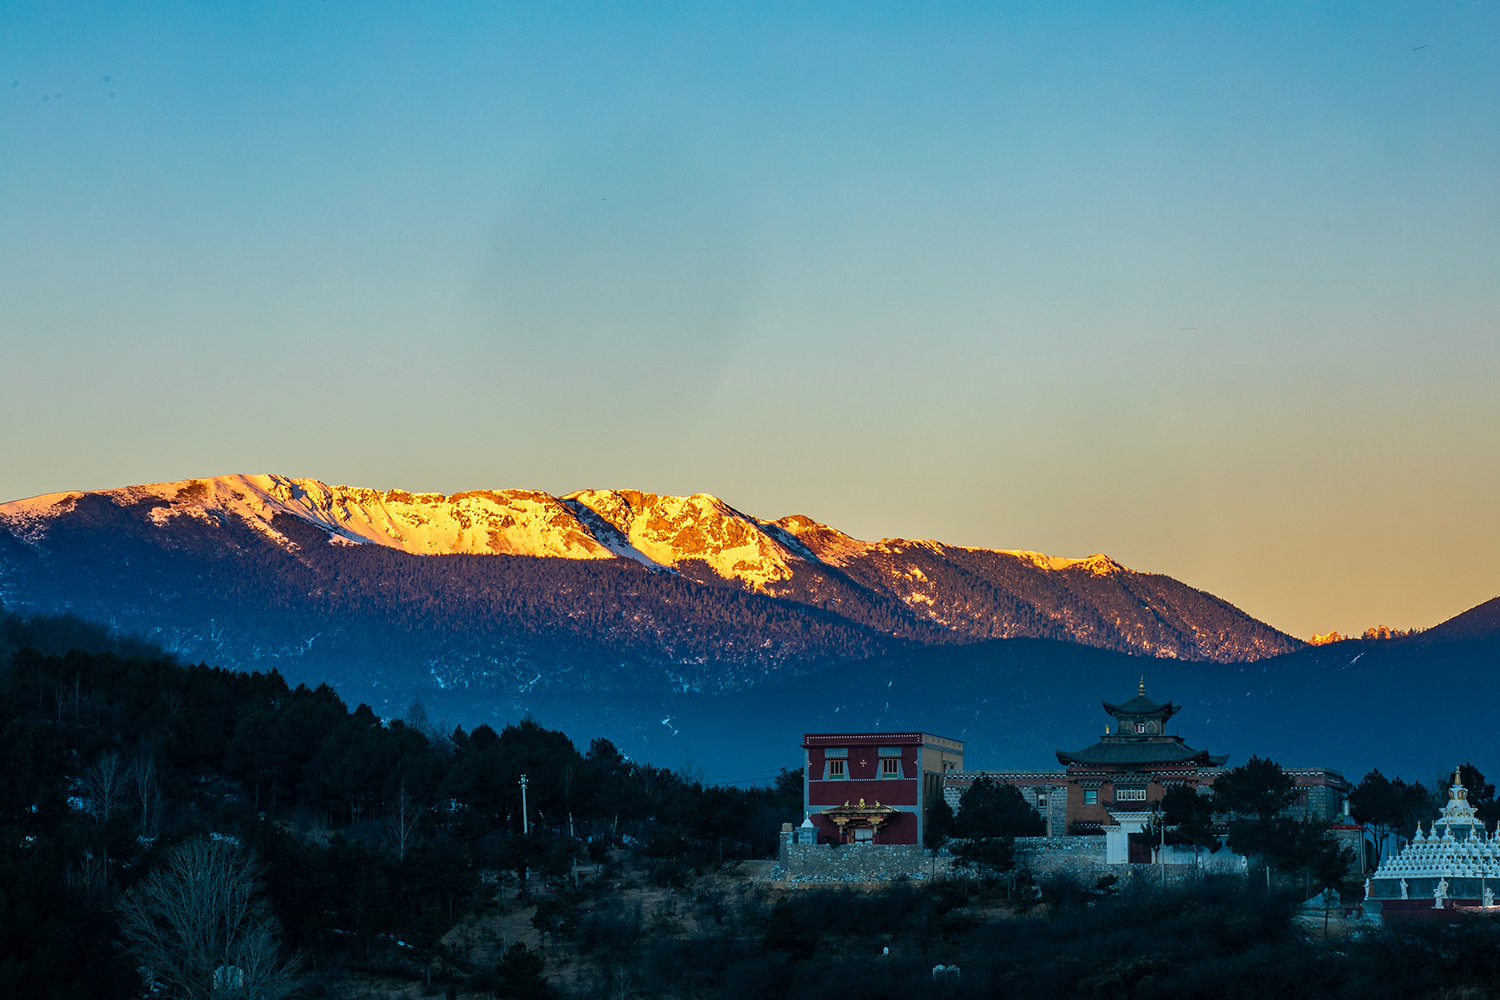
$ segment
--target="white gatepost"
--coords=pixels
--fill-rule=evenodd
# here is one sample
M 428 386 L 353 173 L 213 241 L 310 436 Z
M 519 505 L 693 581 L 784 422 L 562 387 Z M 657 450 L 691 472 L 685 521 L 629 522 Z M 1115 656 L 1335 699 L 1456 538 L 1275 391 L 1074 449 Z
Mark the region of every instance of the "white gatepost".
M 1150 819 L 1150 814 L 1143 811 L 1117 812 L 1110 810 L 1111 818 L 1115 820 L 1116 825 L 1105 828 L 1106 848 L 1106 864 L 1124 864 L 1129 862 L 1129 834 L 1143 832 Z

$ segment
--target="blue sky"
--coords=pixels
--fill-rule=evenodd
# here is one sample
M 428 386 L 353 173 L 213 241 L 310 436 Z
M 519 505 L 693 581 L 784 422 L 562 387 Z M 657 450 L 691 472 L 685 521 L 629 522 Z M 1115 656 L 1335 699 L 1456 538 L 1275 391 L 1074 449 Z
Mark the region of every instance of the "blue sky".
M 1077 556 L 1097 551 L 1215 592 L 1292 633 L 1431 624 L 1500 592 L 1500 300 L 1500 10 L 1495 1 L 1420 4 L 586 5 L 314 3 L 4 4 L 0 14 L 0 498 L 236 472 L 275 472 L 360 485 L 416 489 L 621 487 L 716 494 L 761 517 L 804 512 L 862 537 L 905 536 Z

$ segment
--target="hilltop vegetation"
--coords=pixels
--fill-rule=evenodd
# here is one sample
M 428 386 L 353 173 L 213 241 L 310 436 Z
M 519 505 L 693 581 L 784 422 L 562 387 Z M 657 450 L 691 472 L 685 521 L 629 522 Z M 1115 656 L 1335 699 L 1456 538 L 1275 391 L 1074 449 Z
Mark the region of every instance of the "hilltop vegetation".
M 651 877 L 665 884 L 681 883 L 693 868 L 770 854 L 779 825 L 799 812 L 800 786 L 752 789 L 706 787 L 692 775 L 628 761 L 604 739 L 581 754 L 565 736 L 526 721 L 497 733 L 488 727 L 439 731 L 415 705 L 406 719 L 382 721 L 365 705 L 351 711 L 328 686 L 290 688 L 279 675 L 182 665 L 147 648 L 45 655 L 26 643 L 51 631 L 101 639 L 85 622 L 8 620 L 3 633 L 12 647 L 0 685 L 0 857 L 9 907 L 0 907 L 7 985 L 28 995 L 129 996 L 140 987 L 117 942 L 114 917 L 119 896 L 148 877 L 177 844 L 211 835 L 234 838 L 265 862 L 264 883 L 289 947 L 323 964 L 345 955 L 374 961 L 391 949 L 408 962 L 436 954 L 442 934 L 499 889 L 494 872 L 540 870 L 551 875 L 629 844 L 650 861 Z M 523 832 L 520 777 L 524 772 L 531 833 Z
M 1485 990 L 1500 985 L 1500 934 L 1491 922 L 1325 945 L 1297 929 L 1291 900 L 1234 880 L 1167 894 L 1129 893 L 1057 879 L 977 882 L 897 883 L 881 888 L 802 888 L 764 881 L 780 824 L 798 816 L 801 775 L 788 771 L 769 788 L 706 787 L 687 765 L 676 772 L 629 761 L 603 738 L 581 753 L 566 736 L 528 721 L 496 730 L 438 726 L 415 704 L 402 719 L 379 720 L 365 705 L 350 709 L 329 686 L 290 688 L 279 675 L 180 664 L 157 649 L 75 618 L 0 620 L 0 997 L 125 999 L 195 968 L 201 996 L 235 996 L 235 983 L 269 1000 L 300 990 L 313 996 L 588 997 L 811 998 L 852 983 L 871 996 L 1412 997 L 1455 986 Z M 241 914 L 217 931 L 217 952 L 171 963 L 182 886 L 209 874 L 234 890 Z M 1372 775 L 1360 805 L 1400 827 L 1413 794 Z M 525 773 L 530 833 L 522 830 L 519 775 Z M 937 964 L 960 967 L 956 978 L 933 979 Z

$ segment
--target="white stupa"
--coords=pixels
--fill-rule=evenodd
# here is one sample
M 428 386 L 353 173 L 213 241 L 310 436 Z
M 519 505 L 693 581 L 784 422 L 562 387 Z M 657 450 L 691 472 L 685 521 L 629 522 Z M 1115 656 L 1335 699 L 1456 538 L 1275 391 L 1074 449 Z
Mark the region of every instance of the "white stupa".
M 1382 901 L 1405 900 L 1426 900 L 1432 908 L 1445 908 L 1460 900 L 1481 906 L 1487 897 L 1485 890 L 1495 888 L 1487 880 L 1500 884 L 1500 832 L 1490 835 L 1467 800 L 1467 791 L 1456 769 L 1449 800 L 1427 832 L 1418 824 L 1415 835 L 1407 846 L 1380 866 L 1369 881 L 1368 897 Z

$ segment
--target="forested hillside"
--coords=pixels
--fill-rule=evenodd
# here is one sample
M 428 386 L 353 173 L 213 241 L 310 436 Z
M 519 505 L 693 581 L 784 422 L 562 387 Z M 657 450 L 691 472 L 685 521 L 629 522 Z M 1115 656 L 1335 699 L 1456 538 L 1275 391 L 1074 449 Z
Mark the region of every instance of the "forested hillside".
M 1000 638 L 1043 638 L 1164 659 L 1225 663 L 1286 653 L 1299 643 L 1222 601 L 1165 576 L 1132 571 L 1100 555 L 1079 560 L 898 540 L 865 543 L 802 516 L 764 522 L 703 494 L 683 499 L 629 491 L 587 491 L 560 499 L 532 491 L 474 492 L 445 496 L 327 486 L 310 480 L 241 476 L 46 497 L 0 505 L 0 600 L 27 613 L 72 611 L 156 638 L 182 656 L 250 670 L 277 669 L 293 681 L 330 682 L 389 713 L 414 696 L 464 691 L 471 701 L 503 702 L 520 694 L 607 692 L 717 692 L 749 689 L 849 662 L 870 661 L 908 648 L 958 646 Z
M 8 647 L 0 678 L 0 996 L 133 998 L 144 986 L 121 946 L 121 904 L 185 842 L 230 843 L 256 859 L 288 953 L 299 950 L 320 967 L 339 962 L 416 965 L 446 954 L 441 938 L 495 893 L 494 872 L 511 872 L 511 886 L 525 894 L 528 869 L 559 881 L 578 861 L 596 866 L 620 845 L 632 844 L 661 885 L 683 884 L 692 868 L 773 853 L 775 832 L 800 811 L 800 772 L 772 788 L 705 787 L 697 776 L 630 762 L 603 738 L 581 753 L 566 736 L 525 721 L 497 732 L 487 726 L 439 732 L 416 704 L 405 718 L 383 722 L 364 704 L 351 710 L 329 686 L 290 688 L 276 672 L 248 674 L 204 665 L 186 666 L 144 649 L 45 655 L 24 642 L 70 633 L 94 646 L 99 633 L 75 621 L 22 622 L 12 617 L 3 624 Z M 521 774 L 527 775 L 528 835 L 521 811 Z

